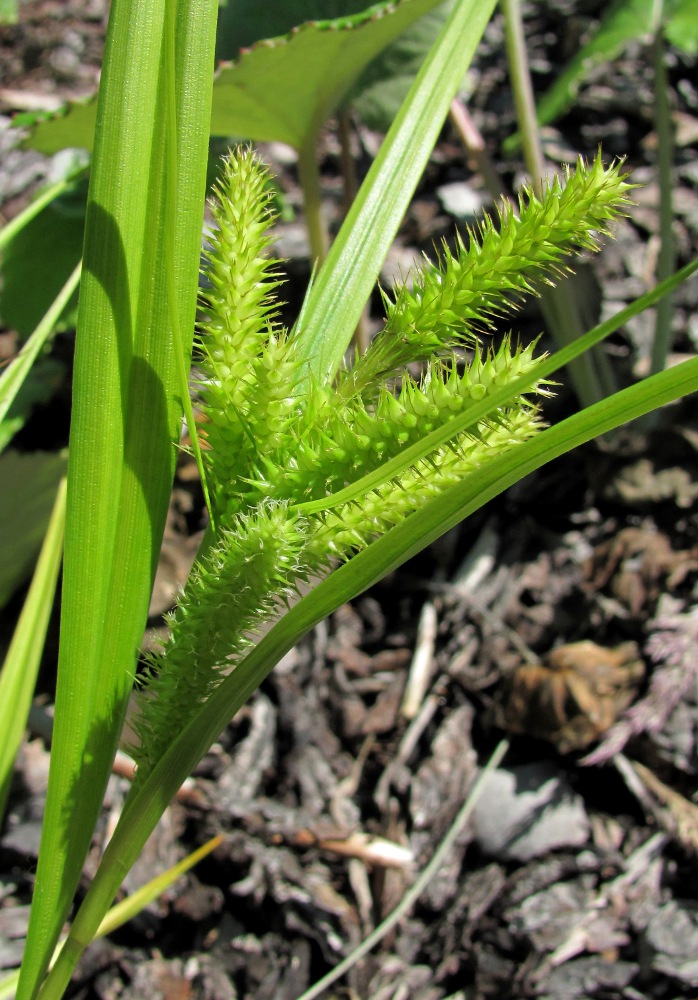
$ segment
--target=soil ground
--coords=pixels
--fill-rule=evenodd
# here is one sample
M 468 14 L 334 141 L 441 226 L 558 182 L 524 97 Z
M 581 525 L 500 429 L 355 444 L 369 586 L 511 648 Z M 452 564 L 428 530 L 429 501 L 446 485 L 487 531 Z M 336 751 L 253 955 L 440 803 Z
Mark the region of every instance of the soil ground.
M 518 998 L 660 1000 L 698 996 L 698 808 L 694 800 L 698 760 L 698 445 L 694 397 L 664 410 L 654 424 L 632 427 L 544 468 L 470 518 L 426 552 L 325 622 L 291 652 L 212 748 L 160 825 L 124 888 L 129 892 L 215 834 L 225 834 L 216 852 L 120 932 L 90 948 L 70 989 L 73 997 L 187 1000 L 292 1000 L 352 950 L 396 904 L 440 845 L 479 769 L 506 732 L 511 746 L 463 832 L 409 915 L 328 994 L 374 1000 L 481 1000 Z M 589 78 L 572 110 L 546 134 L 550 163 L 573 162 L 578 155 L 624 156 L 638 188 L 635 206 L 598 257 L 581 265 L 581 294 L 593 318 L 611 314 L 650 287 L 658 249 L 658 199 L 649 53 L 639 44 Z M 32 1 L 22 4 L 20 25 L 0 28 L 0 101 L 6 113 L 89 92 L 96 82 L 107 9 L 101 0 Z M 45 788 L 48 750 L 40 737 L 31 735 L 23 749 L 0 845 L 0 969 L 11 969 L 21 957 Z M 455 197 L 486 205 L 489 197 L 447 125 L 400 234 L 391 262 L 396 269 L 455 230 Z M 698 95 L 695 59 L 668 53 L 675 136 L 675 229 L 680 265 L 698 253 Z M 519 183 L 523 165 L 501 152 L 514 121 L 499 19 L 494 19 L 474 63 L 470 110 L 505 186 Z M 605 7 L 592 0 L 547 0 L 524 8 L 535 87 L 543 92 Z M 149 624 L 156 629 L 191 561 L 203 522 L 202 503 L 189 462 L 181 461 Z M 653 318 L 647 313 L 612 337 L 606 349 L 620 385 L 646 370 Z M 9 151 L 0 173 L 4 216 L 10 217 L 49 168 L 38 155 Z M 698 285 L 693 280 L 675 298 L 673 358 L 694 354 L 698 340 Z M 280 226 L 281 250 L 295 283 L 309 272 L 300 217 Z M 88 880 L 125 795 L 127 780 L 114 775 L 85 876 Z M 301 204 L 294 164 L 285 148 L 264 147 L 291 207 Z M 330 215 L 335 210 L 339 143 L 331 125 L 321 141 Z M 352 140 L 359 173 L 365 171 L 377 137 L 356 121 Z M 23 448 L 46 449 L 46 412 L 39 409 L 22 438 Z M 538 335 L 543 322 L 533 305 L 521 313 L 514 328 L 524 338 Z M 574 410 L 574 395 L 562 384 L 547 413 L 552 421 Z M 50 699 L 56 650 L 50 646 L 41 681 Z M 12 330 L 0 332 L 5 356 L 16 348 Z M 415 681 L 415 660 L 427 665 L 425 686 Z M 6 633 L 21 595 L 4 612 Z M 391 864 L 381 859 L 385 841 L 392 846 Z M 405 712 L 406 691 L 416 700 Z

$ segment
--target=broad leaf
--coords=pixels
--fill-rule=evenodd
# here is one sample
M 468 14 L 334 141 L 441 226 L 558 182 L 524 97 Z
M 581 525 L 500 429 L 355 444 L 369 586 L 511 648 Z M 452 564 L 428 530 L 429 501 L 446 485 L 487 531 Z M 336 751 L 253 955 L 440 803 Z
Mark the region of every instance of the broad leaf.
M 369 128 L 385 132 L 398 112 L 415 77 L 453 5 L 454 0 L 445 0 L 433 10 L 421 17 L 371 63 L 361 75 L 345 102 L 354 109 Z
M 19 0 L 0 0 L 0 25 L 7 24 L 15 24 L 19 19 Z
M 231 60 L 237 58 L 241 48 L 249 47 L 259 41 L 284 35 L 297 26 L 309 21 L 325 21 L 351 17 L 366 10 L 368 6 L 367 0 L 266 0 L 262 3 L 257 0 L 229 0 L 221 6 L 218 23 L 216 55 L 219 60 Z M 386 6 L 385 0 L 375 6 Z
M 212 119 L 212 135 L 230 135 L 264 141 L 281 140 L 300 150 L 342 102 L 365 68 L 382 50 L 416 20 L 438 4 L 441 0 L 401 0 L 392 6 L 381 5 L 358 17 L 302 25 L 294 34 L 255 47 L 248 52 L 243 52 L 236 63 L 221 69 L 214 84 L 214 105 Z
M 266 41 L 243 53 L 237 61 L 220 69 L 214 83 L 211 135 L 263 141 L 282 141 L 300 149 L 341 104 L 364 70 L 380 52 L 418 19 L 438 5 L 442 0 L 396 0 L 396 3 L 376 5 L 363 14 L 326 21 L 302 24 L 293 34 Z M 62 116 L 40 124 L 27 144 L 47 155 L 67 146 L 91 147 L 97 106 L 93 102 L 71 105 Z M 288 21 L 278 9 L 280 24 Z
M 670 5 L 671 9 L 664 28 L 665 35 L 672 45 L 689 55 L 695 55 L 698 51 L 698 0 L 676 0 Z

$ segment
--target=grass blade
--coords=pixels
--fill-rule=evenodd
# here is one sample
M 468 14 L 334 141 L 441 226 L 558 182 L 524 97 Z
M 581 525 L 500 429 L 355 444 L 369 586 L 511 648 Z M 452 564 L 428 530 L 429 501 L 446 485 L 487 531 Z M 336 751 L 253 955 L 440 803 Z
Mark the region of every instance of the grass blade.
M 31 584 L 0 675 L 0 825 L 5 810 L 13 765 L 26 725 L 54 598 L 62 555 L 65 514 L 66 480 L 62 479 L 59 485 L 52 514 Z
M 78 265 L 73 272 L 39 325 L 4 372 L 0 378 L 0 424 L 2 422 L 40 352 L 47 342 L 80 280 L 81 265 Z
M 172 332 L 172 309 L 178 310 L 180 329 L 192 334 L 196 298 L 205 179 L 216 10 L 215 0 L 113 0 L 100 94 L 97 135 L 89 196 L 76 354 L 68 488 L 63 600 L 55 726 L 48 795 L 36 889 L 18 995 L 23 1000 L 36 995 L 72 900 L 108 779 L 131 685 L 169 498 L 181 412 L 180 391 Z M 167 300 L 167 226 L 174 226 L 176 303 Z M 176 3 L 174 66 L 165 57 L 166 3 Z M 171 92 L 175 102 L 177 134 L 172 135 L 162 111 Z M 168 147 L 176 144 L 178 184 L 168 186 Z

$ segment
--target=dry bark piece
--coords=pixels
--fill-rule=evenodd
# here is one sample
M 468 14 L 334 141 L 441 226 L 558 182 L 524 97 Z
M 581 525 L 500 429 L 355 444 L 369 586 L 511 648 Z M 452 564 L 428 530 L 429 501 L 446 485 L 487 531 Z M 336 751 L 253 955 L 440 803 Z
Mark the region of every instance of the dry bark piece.
M 631 789 L 661 826 L 679 842 L 688 853 L 694 856 L 698 855 L 698 807 L 684 796 L 663 782 L 648 768 L 636 761 L 627 761 L 619 754 L 615 761 Z M 632 769 L 642 785 L 642 789 L 629 779 L 628 768 Z
M 698 643 L 698 607 L 693 606 L 684 611 L 682 603 L 666 594 L 660 598 L 657 617 L 649 624 L 649 637 L 644 651 L 654 665 L 648 690 L 611 728 L 600 745 L 582 762 L 587 765 L 605 764 L 623 749 L 630 738 L 645 733 L 651 737 L 662 758 L 668 759 L 682 771 L 695 771 L 695 735 L 698 730 L 698 665 L 694 651 Z
M 619 531 L 613 538 L 596 547 L 585 568 L 586 589 L 591 592 L 609 588 L 613 596 L 636 617 L 648 603 L 657 599 L 662 589 L 672 591 L 683 582 L 688 573 L 698 571 L 698 549 L 674 551 L 667 535 L 648 527 L 637 528 L 631 527 Z
M 698 918 L 694 902 L 673 900 L 658 910 L 651 918 L 644 935 L 643 959 L 649 968 L 674 978 L 693 988 L 698 987 Z
M 635 642 L 624 643 L 614 648 L 605 648 L 589 640 L 558 647 L 547 656 L 544 663 L 522 665 L 513 675 L 504 714 L 505 724 L 510 731 L 529 735 L 552 742 L 562 754 L 584 748 L 605 732 L 632 701 L 644 673 L 644 666 Z
M 690 508 L 698 495 L 698 485 L 692 478 L 688 470 L 677 466 L 668 468 L 657 468 L 658 462 L 648 458 L 641 458 L 636 462 L 627 466 L 611 480 L 603 493 L 611 500 L 619 500 L 633 507 L 661 503 L 672 499 L 679 508 Z

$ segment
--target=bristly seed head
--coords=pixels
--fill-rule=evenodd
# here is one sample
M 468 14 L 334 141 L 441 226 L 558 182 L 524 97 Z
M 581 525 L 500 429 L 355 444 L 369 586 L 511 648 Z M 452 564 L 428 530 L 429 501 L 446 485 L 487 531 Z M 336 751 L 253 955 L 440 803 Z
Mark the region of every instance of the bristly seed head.
M 216 520 L 216 536 L 197 561 L 170 621 L 170 636 L 160 655 L 148 657 L 148 673 L 140 695 L 137 728 L 141 746 L 134 748 L 140 782 L 172 738 L 236 665 L 264 620 L 279 613 L 304 580 L 326 571 L 334 561 L 346 559 L 464 477 L 536 433 L 542 424 L 533 397 L 550 395 L 549 383 L 537 378 L 533 344 L 522 346 L 505 337 L 496 351 L 484 350 L 477 338 L 494 320 L 565 271 L 568 254 L 597 247 L 597 237 L 626 206 L 628 186 L 617 164 L 605 169 L 599 157 L 567 174 L 565 185 L 556 179 L 540 196 L 524 192 L 517 213 L 507 204 L 500 208 L 497 226 L 489 219 L 457 240 L 454 253 L 444 244 L 434 263 L 426 261 L 411 289 L 404 285 L 385 296 L 387 323 L 363 356 L 330 386 L 310 381 L 293 337 L 279 324 L 275 293 L 281 281 L 278 260 L 267 256 L 274 213 L 267 171 L 248 149 L 226 158 L 211 206 L 214 225 L 207 252 L 207 287 L 203 290 L 198 383 Z M 450 438 L 447 444 L 381 478 L 380 468 L 410 448 L 418 449 L 426 435 L 522 377 L 530 378 L 528 395 L 517 395 Z M 301 517 L 296 505 L 322 501 L 346 487 L 354 487 L 350 501 Z M 418 361 L 424 368 L 419 378 L 406 369 Z M 365 491 L 359 481 L 372 477 Z

